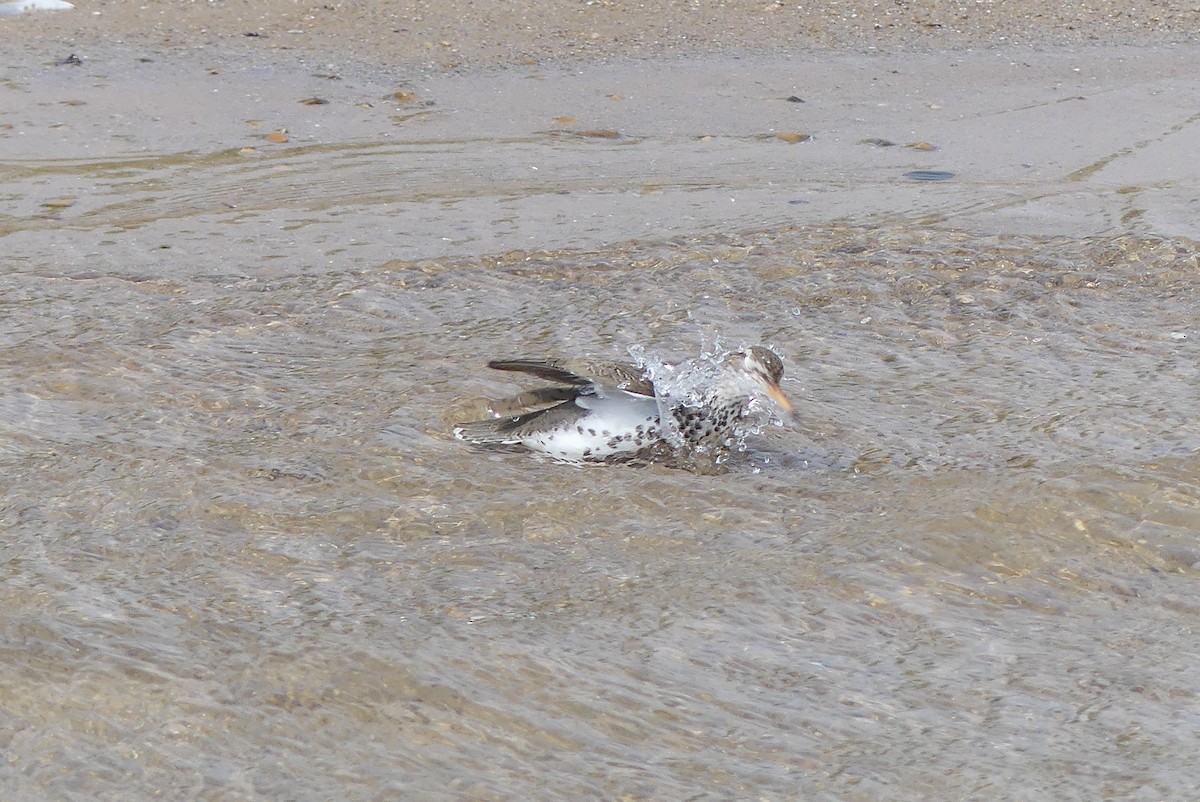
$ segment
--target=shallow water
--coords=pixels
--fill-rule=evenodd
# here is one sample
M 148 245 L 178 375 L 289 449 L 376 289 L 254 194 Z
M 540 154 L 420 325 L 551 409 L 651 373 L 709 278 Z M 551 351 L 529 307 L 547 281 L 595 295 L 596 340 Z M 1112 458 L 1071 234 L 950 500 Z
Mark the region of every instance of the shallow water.
M 350 188 L 326 209 L 302 188 L 372 173 L 381 151 L 367 147 L 323 162 L 300 153 L 253 213 L 177 199 L 239 192 L 231 157 L 196 159 L 158 190 L 137 179 L 97 209 L 64 212 L 59 224 L 8 222 L 0 454 L 3 464 L 0 707 L 9 799 L 388 799 L 1192 799 L 1200 786 L 1196 584 L 1200 561 L 1199 247 L 1182 237 L 983 235 L 916 224 L 737 227 L 592 247 L 385 258 L 386 242 L 334 242 L 333 230 L 368 231 L 398 200 Z M 725 344 L 768 342 L 785 357 L 785 388 L 803 414 L 800 425 L 766 429 L 717 476 L 651 468 L 574 467 L 469 449 L 448 436 L 451 424 L 521 385 L 482 366 L 490 357 L 555 355 L 623 359 L 631 345 L 686 358 L 718 338 Z
M 726 796 L 919 799 L 968 787 L 1067 799 L 1104 786 L 1110 798 L 1159 798 L 1190 775 L 1196 686 L 1192 676 L 1199 507 L 1194 245 L 1133 239 L 1086 243 L 842 229 L 759 233 L 624 252 L 551 254 L 507 263 L 485 260 L 265 280 L 221 275 L 142 280 L 8 275 L 5 443 L 7 742 L 24 793 L 87 794 L 116 784 L 222 798 L 285 796 L 300 777 L 310 799 L 338 792 L 509 798 L 548 788 L 563 798 Z M 551 350 L 612 356 L 634 342 L 685 353 L 710 335 L 773 342 L 788 359 L 787 387 L 805 414 L 801 429 L 768 429 L 718 477 L 664 469 L 578 468 L 468 450 L 445 433 L 471 397 L 510 389 L 508 378 L 480 372 L 485 356 Z M 1128 779 L 1106 779 L 1115 760 Z

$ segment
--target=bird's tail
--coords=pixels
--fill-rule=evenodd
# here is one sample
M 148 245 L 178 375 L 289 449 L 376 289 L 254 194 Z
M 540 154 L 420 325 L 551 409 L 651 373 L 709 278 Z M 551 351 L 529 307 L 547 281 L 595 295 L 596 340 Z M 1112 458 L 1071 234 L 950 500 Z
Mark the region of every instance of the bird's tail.
M 453 433 L 456 438 L 463 441 L 480 445 L 512 445 L 521 443 L 520 438 L 513 435 L 511 431 L 506 431 L 506 427 L 511 426 L 512 418 L 498 419 L 459 423 L 454 426 Z

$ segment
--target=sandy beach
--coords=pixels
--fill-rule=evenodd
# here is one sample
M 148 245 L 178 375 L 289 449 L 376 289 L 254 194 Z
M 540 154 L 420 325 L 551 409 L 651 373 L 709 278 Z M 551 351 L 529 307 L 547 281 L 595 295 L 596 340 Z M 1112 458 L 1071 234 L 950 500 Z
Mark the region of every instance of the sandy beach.
M 0 17 L 0 523 L 0 748 L 0 787 L 11 800 L 755 800 L 825 802 L 1191 802 L 1199 797 L 1200 604 L 1200 395 L 1200 159 L 1199 6 L 1171 3 L 405 2 L 79 2 L 72 11 Z M 762 409 L 707 470 L 566 465 L 465 446 L 449 432 L 526 387 L 485 362 L 521 356 L 663 362 L 760 342 L 777 350 L 799 419 L 783 422 Z
M 388 67 L 451 69 L 564 61 L 600 62 L 630 58 L 656 59 L 714 55 L 794 55 L 821 50 L 840 54 L 909 53 L 1008 46 L 1045 48 L 1090 44 L 1153 45 L 1188 42 L 1200 25 L 1200 8 L 1185 2 L 948 2 L 831 2 L 816 4 L 773 2 L 769 0 L 727 0 L 719 3 L 597 0 L 490 4 L 459 0 L 443 2 L 319 3 L 278 0 L 165 3 L 130 3 L 117 0 L 81 0 L 72 12 L 38 13 L 5 20 L 0 36 L 33 49 L 73 48 L 85 52 L 103 45 L 122 45 L 149 55 L 209 50 L 211 55 L 264 58 L 271 53 L 358 61 Z
M 933 26 L 905 7 L 816 12 L 748 4 L 723 5 L 704 19 L 689 6 L 667 16 L 660 6 L 550 5 L 539 15 L 513 8 L 503 21 L 485 25 L 465 7 L 312 6 L 249 4 L 89 4 L 72 11 L 4 18 L 10 89 L 0 120 L 0 146 L 9 160 L 121 158 L 142 154 L 237 153 L 246 170 L 229 174 L 242 185 L 194 199 L 185 187 L 180 202 L 220 210 L 393 199 L 363 230 L 359 254 L 380 260 L 499 253 L 525 248 L 595 247 L 632 238 L 842 222 L 879 226 L 904 221 L 986 233 L 1200 235 L 1191 188 L 1200 177 L 1190 142 L 1195 125 L 1197 50 L 1183 44 L 1191 12 L 1184 9 L 1122 13 L 1071 6 L 1025 14 L 973 3 L 969 15 L 932 7 L 957 23 Z M 9 225 L 35 238 L 39 226 L 22 223 L 41 208 L 57 209 L 52 219 L 104 225 L 103 192 L 84 199 L 70 181 L 25 173 L 13 178 L 38 184 L 10 197 Z M 319 195 L 305 199 L 307 171 L 351 162 L 326 158 L 331 152 L 407 142 L 424 149 L 416 160 L 383 159 L 352 179 L 334 172 Z M 350 221 L 340 220 L 329 236 L 357 236 Z M 178 213 L 145 207 L 166 226 Z M 488 217 L 500 198 L 514 213 Z M 294 157 L 286 166 L 262 164 L 260 158 Z M 578 42 L 608 42 L 603 52 L 577 47 Z M 861 20 L 897 17 L 879 30 Z M 157 188 L 144 199 L 171 203 Z M 953 178 L 940 183 L 910 179 L 938 175 Z M 722 34 L 701 36 L 702 21 Z M 646 33 L 656 24 L 676 34 Z M 382 224 L 390 237 L 369 237 Z

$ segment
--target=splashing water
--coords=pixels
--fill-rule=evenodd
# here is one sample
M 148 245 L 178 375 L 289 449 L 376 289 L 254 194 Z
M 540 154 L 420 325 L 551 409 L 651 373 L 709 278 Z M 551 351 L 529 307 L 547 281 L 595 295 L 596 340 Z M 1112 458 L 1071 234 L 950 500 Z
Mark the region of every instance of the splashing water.
M 677 451 L 686 445 L 680 426 L 672 411 L 680 405 L 692 407 L 702 405 L 704 397 L 724 373 L 724 361 L 731 354 L 749 346 L 727 350 L 721 348 L 719 338 L 714 338 L 710 346 L 702 346 L 699 356 L 680 362 L 668 362 L 639 345 L 629 347 L 629 352 L 645 375 L 654 384 L 656 401 L 659 411 L 661 436 Z M 761 433 L 766 424 L 782 425 L 782 421 L 774 412 L 774 406 L 769 402 L 764 402 L 753 387 L 747 386 L 746 393 L 751 399 L 748 415 L 734 426 L 729 435 L 725 439 L 694 446 L 701 453 L 726 450 L 742 452 L 746 450 L 745 437 Z M 729 454 L 719 454 L 716 461 L 723 462 Z

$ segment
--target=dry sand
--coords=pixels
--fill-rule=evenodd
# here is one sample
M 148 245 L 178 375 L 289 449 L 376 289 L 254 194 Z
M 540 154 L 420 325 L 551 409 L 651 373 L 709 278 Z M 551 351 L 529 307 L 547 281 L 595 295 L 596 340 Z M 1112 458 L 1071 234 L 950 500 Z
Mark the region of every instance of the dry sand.
M 126 2 L 122 0 L 78 0 L 75 11 L 31 14 L 0 21 L 0 38 L 48 51 L 78 50 L 81 57 L 97 46 L 120 43 L 151 56 L 199 49 L 230 58 L 288 51 L 389 65 L 449 68 L 566 60 L 603 60 L 627 57 L 657 58 L 723 54 L 780 55 L 832 48 L 840 53 L 897 53 L 1013 45 L 1152 44 L 1188 42 L 1200 28 L 1200 6 L 1192 2 L 1094 0 L 1090 2 L 974 1 L 826 0 L 817 4 L 760 0 L 617 2 L 613 0 L 520 0 L 498 3 L 457 0 L 317 3 L 288 0 L 221 0 L 202 2 Z

